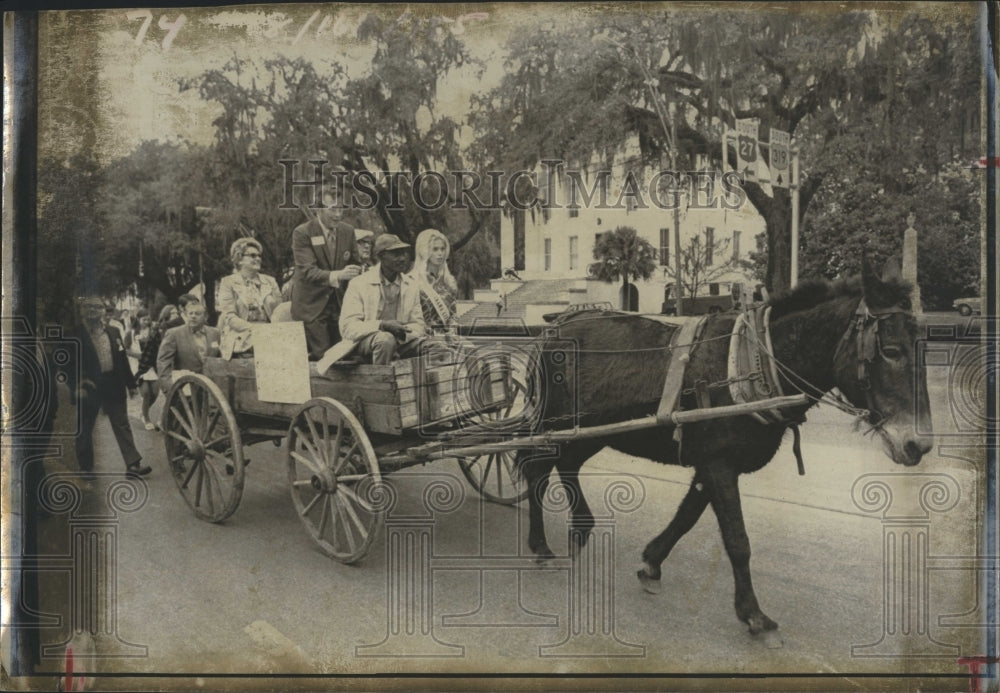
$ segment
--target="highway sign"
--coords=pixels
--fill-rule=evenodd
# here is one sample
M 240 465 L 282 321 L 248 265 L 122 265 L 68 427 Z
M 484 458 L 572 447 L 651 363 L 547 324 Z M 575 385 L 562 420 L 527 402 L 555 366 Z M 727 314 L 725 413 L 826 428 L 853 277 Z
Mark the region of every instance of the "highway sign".
M 787 188 L 789 184 L 790 133 L 770 128 L 770 178 L 772 186 L 777 187 Z
M 757 164 L 758 158 L 757 154 L 758 144 L 757 140 L 758 124 L 757 119 L 737 119 L 736 123 L 737 143 L 737 169 L 743 176 L 745 180 L 754 180 L 757 176 Z

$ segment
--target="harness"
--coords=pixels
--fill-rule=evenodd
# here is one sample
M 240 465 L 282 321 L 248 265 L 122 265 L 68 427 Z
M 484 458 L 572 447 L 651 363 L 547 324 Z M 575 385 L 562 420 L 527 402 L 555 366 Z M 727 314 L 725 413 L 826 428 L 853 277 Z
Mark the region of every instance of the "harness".
M 747 403 L 784 396 L 779 374 L 801 392 L 817 402 L 823 401 L 840 410 L 853 416 L 867 419 L 875 429 L 879 428 L 884 419 L 875 407 L 871 392 L 870 367 L 877 357 L 885 359 L 878 333 L 878 324 L 892 315 L 909 312 L 898 305 L 873 314 L 862 298 L 852 320 L 838 343 L 834 356 L 835 364 L 853 340 L 856 354 L 857 374 L 865 392 L 867 409 L 859 409 L 840 397 L 832 396 L 798 375 L 774 356 L 769 323 L 771 309 L 769 305 L 758 306 L 738 315 L 730 335 L 727 380 L 711 385 L 699 380 L 693 389 L 700 406 L 711 407 L 707 389 L 716 385 L 728 385 L 734 403 Z M 685 373 L 693 348 L 700 344 L 707 318 L 693 319 L 666 318 L 659 315 L 641 316 L 678 327 L 672 336 L 669 347 L 671 354 L 657 415 L 660 423 L 666 423 L 678 405 Z M 793 447 L 799 474 L 804 475 L 804 465 L 801 453 L 799 425 L 805 422 L 804 414 L 794 418 L 779 410 L 764 410 L 749 414 L 765 425 L 783 425 L 793 430 Z M 674 440 L 681 443 L 681 426 L 674 429 Z
M 874 426 L 879 426 L 884 419 L 875 407 L 872 398 L 870 375 L 870 367 L 876 357 L 886 358 L 882 350 L 878 330 L 879 323 L 892 315 L 908 312 L 897 305 L 874 314 L 870 311 L 863 297 L 854 313 L 855 317 L 850 324 L 839 342 L 834 355 L 834 363 L 838 360 L 853 338 L 855 343 L 857 375 L 865 395 L 869 418 L 877 417 Z
M 731 397 L 735 403 L 745 403 L 783 396 L 784 392 L 778 374 L 778 364 L 774 357 L 769 327 L 771 305 L 761 305 L 741 313 L 735 320 L 731 335 L 728 362 L 728 383 Z M 795 456 L 799 475 L 805 475 L 804 463 L 801 452 L 801 437 L 799 426 L 806 421 L 804 414 L 793 418 L 776 408 L 750 413 L 754 418 L 764 425 L 783 424 L 791 428 L 793 435 L 793 452 Z
M 763 305 L 742 313 L 736 318 L 731 335 L 728 362 L 728 379 L 730 394 L 735 404 L 748 403 L 784 395 L 778 375 L 777 365 L 772 356 L 773 352 L 769 328 L 770 306 Z M 790 421 L 781 411 L 765 410 L 750 414 L 762 424 L 783 423 Z
M 676 409 L 679 402 L 687 364 L 689 363 L 691 350 L 699 341 L 707 321 L 706 316 L 696 320 L 684 320 L 672 335 L 670 345 L 670 360 L 657 412 L 657 419 L 661 424 L 665 424 L 670 420 L 670 416 Z M 665 324 L 677 326 L 677 320 L 668 320 L 662 319 L 658 316 L 649 316 L 654 319 Z M 679 426 L 675 432 L 675 439 L 679 431 Z

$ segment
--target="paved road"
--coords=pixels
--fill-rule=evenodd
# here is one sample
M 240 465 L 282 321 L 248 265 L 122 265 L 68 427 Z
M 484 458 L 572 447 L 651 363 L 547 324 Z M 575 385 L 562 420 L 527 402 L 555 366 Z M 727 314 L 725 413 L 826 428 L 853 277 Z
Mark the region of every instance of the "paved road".
M 784 647 L 771 650 L 736 619 L 732 606 L 732 576 L 714 517 L 709 511 L 664 564 L 663 593 L 651 596 L 640 589 L 634 575 L 643 546 L 669 522 L 691 478 L 689 469 L 665 467 L 605 450 L 587 464 L 584 491 L 598 514 L 609 484 L 626 479 L 640 495 L 629 512 L 615 514 L 607 562 L 590 571 L 572 572 L 565 561 L 543 570 L 524 560 L 527 510 L 481 503 L 451 460 L 402 472 L 390 478 L 401 502 L 361 565 L 344 566 L 321 555 L 299 522 L 289 499 L 283 451 L 266 442 L 247 449 L 251 464 L 241 506 L 223 525 L 201 522 L 188 510 L 166 470 L 161 435 L 135 427 L 139 447 L 155 471 L 145 481 L 148 497 L 137 511 L 120 514 L 116 523 L 117 632 L 119 639 L 147 648 L 143 657 L 101 660 L 101 668 L 122 672 L 403 672 L 432 670 L 508 672 L 723 672 L 735 674 L 790 672 L 960 672 L 956 657 L 980 653 L 980 628 L 955 626 L 976 623 L 976 615 L 939 618 L 976 610 L 976 572 L 955 557 L 975 555 L 980 513 L 979 453 L 955 437 L 913 470 L 895 466 L 840 413 L 818 407 L 802 430 L 807 475 L 798 477 L 789 439 L 769 467 L 742 480 L 744 511 L 753 549 L 753 580 L 764 611 L 781 624 Z M 442 480 L 465 492 L 453 510 L 434 514 L 429 602 L 423 603 L 419 572 L 397 592 L 389 587 L 392 564 L 386 535 L 405 536 L 405 517 L 425 514 L 420 502 L 429 484 Z M 909 623 L 900 611 L 885 613 L 883 538 L 912 542 L 933 559 L 926 583 L 905 581 L 916 590 L 909 603 L 927 604 L 927 631 L 917 610 Z M 110 474 L 88 490 L 96 505 L 121 464 L 109 429 L 103 419 L 98 428 L 99 467 Z M 930 387 L 937 427 L 955 432 L 960 424 L 949 423 L 947 382 L 932 372 Z M 550 542 L 557 554 L 565 552 L 566 514 L 552 511 L 546 516 Z M 889 510 L 879 510 L 880 486 L 852 496 L 854 486 L 880 479 L 893 495 Z M 408 639 L 388 638 L 391 609 L 398 604 L 401 621 L 416 634 Z M 598 622 L 595 637 L 572 637 L 575 623 Z M 915 554 L 896 554 L 895 566 L 919 566 Z M 102 639 L 101 648 L 127 654 L 128 646 Z M 885 653 L 934 654 L 932 658 L 866 656 Z M 399 656 L 417 651 L 445 656 L 433 659 Z M 63 531 L 63 525 L 49 519 L 48 535 Z M 929 515 L 922 508 L 936 503 L 947 510 Z M 881 641 L 884 650 L 851 650 Z M 922 496 L 918 490 L 928 481 L 938 483 Z M 885 512 L 905 519 L 887 523 Z

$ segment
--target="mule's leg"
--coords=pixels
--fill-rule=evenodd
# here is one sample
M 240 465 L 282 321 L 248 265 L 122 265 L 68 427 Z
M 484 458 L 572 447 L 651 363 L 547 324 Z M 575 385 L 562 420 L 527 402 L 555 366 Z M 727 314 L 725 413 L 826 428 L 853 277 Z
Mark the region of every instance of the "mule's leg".
M 637 575 L 644 589 L 652 595 L 660 592 L 661 565 L 677 542 L 693 527 L 701 516 L 709 501 L 708 495 L 697 472 L 674 517 L 664 531 L 647 544 L 643 552 L 644 567 L 637 571 Z
M 595 522 L 592 512 L 584 496 L 579 480 L 579 471 L 584 462 L 604 446 L 576 445 L 570 444 L 563 452 L 556 466 L 562 482 L 566 488 L 567 498 L 569 502 L 570 520 L 568 549 L 571 556 L 577 556 L 588 541 Z
M 549 483 L 549 475 L 555 464 L 555 459 L 550 456 L 534 456 L 529 452 L 518 452 L 518 467 L 529 489 L 528 499 L 529 511 L 529 525 L 528 546 L 540 562 L 554 557 L 553 553 L 547 544 L 544 525 L 544 512 L 542 501 Z
M 711 503 L 718 520 L 725 548 L 730 559 L 734 575 L 735 589 L 735 607 L 738 617 L 747 624 L 752 634 L 778 630 L 778 625 L 761 611 L 753 588 L 749 566 L 751 551 L 742 513 L 738 482 L 738 473 L 731 469 L 711 467 L 703 471 Z

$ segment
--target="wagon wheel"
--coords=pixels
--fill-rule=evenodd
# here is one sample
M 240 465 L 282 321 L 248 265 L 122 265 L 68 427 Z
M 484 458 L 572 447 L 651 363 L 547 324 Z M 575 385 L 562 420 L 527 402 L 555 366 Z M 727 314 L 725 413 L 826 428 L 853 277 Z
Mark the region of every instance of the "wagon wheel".
M 516 453 L 512 451 L 502 451 L 473 458 L 458 458 L 459 465 L 468 482 L 485 498 L 493 502 L 506 505 L 516 505 L 527 497 L 530 489 L 516 468 Z
M 481 496 L 493 502 L 506 505 L 516 505 L 528 496 L 530 489 L 516 466 L 516 451 L 509 450 L 468 458 L 458 458 L 459 465 L 465 477 Z M 511 398 L 507 406 L 498 410 L 479 414 L 476 423 L 487 424 L 508 419 L 512 414 L 522 412 L 528 404 L 529 389 L 523 381 L 528 379 L 523 374 L 511 374 Z
M 243 449 L 240 432 L 234 415 L 224 395 L 213 381 L 200 374 L 187 374 L 178 379 L 168 392 L 164 409 L 162 426 L 165 436 L 166 454 L 171 475 L 185 500 L 199 518 L 212 522 L 221 522 L 230 516 L 239 505 L 245 480 Z
M 347 564 L 356 562 L 365 556 L 384 520 L 385 510 L 376 506 L 374 490 L 381 482 L 378 460 L 366 433 L 355 415 L 342 404 L 334 399 L 324 397 L 310 400 L 303 405 L 292 419 L 287 440 L 287 465 L 292 501 L 297 513 L 313 540 L 326 555 Z

